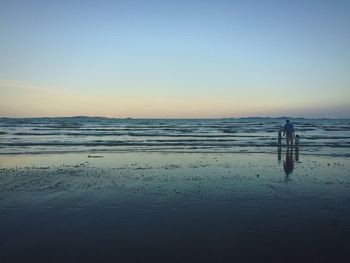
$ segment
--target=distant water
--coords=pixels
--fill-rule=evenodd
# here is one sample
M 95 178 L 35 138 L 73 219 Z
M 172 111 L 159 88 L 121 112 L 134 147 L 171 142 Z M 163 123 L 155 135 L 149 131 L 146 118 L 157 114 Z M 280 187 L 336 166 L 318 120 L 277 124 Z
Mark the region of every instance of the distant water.
M 284 125 L 286 118 L 250 118 L 228 119 L 125 119 L 82 117 L 73 117 L 69 118 L 0 118 L 0 154 L 17 153 L 95 152 L 146 151 L 175 152 L 268 152 L 275 153 L 277 148 L 277 134 L 279 127 Z M 333 155 L 350 156 L 350 119 L 291 119 L 295 127 L 296 133 L 300 135 L 300 151 L 306 153 Z

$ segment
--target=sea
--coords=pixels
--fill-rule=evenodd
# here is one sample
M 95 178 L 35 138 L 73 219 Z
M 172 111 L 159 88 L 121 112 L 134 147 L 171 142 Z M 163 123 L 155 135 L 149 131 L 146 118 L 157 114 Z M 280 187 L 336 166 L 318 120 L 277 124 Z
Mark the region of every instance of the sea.
M 0 154 L 41 154 L 79 152 L 93 153 L 100 152 L 130 152 L 134 151 L 149 152 L 168 152 L 237 153 L 243 152 L 248 153 L 275 153 L 277 149 L 277 138 L 279 129 L 285 124 L 286 117 L 274 118 L 234 118 L 212 119 L 145 119 L 90 117 L 49 117 L 47 118 L 0 118 Z M 305 154 L 313 154 L 350 157 L 350 119 L 321 119 L 289 118 L 294 125 L 296 134 L 300 136 L 299 151 Z M 283 139 L 281 148 L 285 147 L 285 140 Z

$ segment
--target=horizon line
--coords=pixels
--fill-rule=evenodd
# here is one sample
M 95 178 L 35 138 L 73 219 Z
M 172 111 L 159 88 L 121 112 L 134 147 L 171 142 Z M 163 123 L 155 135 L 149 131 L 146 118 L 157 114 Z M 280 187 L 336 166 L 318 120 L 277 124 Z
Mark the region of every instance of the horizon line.
M 256 116 L 234 117 L 118 117 L 100 116 L 78 115 L 74 115 L 70 116 L 44 116 L 18 117 L 0 116 L 0 119 L 36 119 L 53 118 L 51 119 L 58 118 L 93 118 L 116 119 L 131 119 L 140 120 L 144 119 L 163 120 L 183 120 L 200 119 L 204 120 L 213 119 L 269 119 L 330 119 L 345 120 L 349 120 L 350 116 L 348 117 L 336 118 L 338 117 L 305 117 L 297 116 L 299 117 L 285 116 Z

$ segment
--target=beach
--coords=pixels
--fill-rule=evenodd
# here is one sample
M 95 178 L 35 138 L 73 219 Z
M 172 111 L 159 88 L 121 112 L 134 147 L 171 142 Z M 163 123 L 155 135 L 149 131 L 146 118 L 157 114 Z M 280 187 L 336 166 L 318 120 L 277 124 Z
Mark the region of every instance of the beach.
M 350 1 L 197 1 L 31 1 L 4 0 L 0 7 L 0 263 L 227 263 L 328 263 L 350 263 Z
M 197 1 L 70 1 L 4 0 L 0 7 L 0 263 L 106 263 L 198 263 L 264 263 L 327 263 L 350 262 L 350 1 Z
M 287 148 L 282 148 L 280 155 L 276 147 L 275 153 L 182 153 L 140 152 L 33 154 L 0 154 L 0 219 L 1 225 L 0 262 L 38 261 L 43 262 L 118 262 L 160 261 L 171 262 L 226 262 L 263 260 L 293 262 L 335 262 L 350 256 L 348 249 L 350 242 L 350 214 L 349 209 L 350 165 L 349 158 L 342 156 L 328 156 L 308 154 L 292 155 L 292 171 L 286 171 Z

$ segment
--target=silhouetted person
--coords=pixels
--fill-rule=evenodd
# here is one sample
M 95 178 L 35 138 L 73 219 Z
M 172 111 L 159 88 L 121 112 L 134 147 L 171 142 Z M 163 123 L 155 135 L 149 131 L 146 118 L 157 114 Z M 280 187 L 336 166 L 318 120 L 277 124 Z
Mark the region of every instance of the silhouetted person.
M 295 146 L 298 147 L 300 142 L 300 136 L 299 135 L 295 135 Z
M 299 162 L 299 151 L 298 144 L 295 149 L 295 158 L 296 162 Z
M 286 120 L 286 124 L 284 125 L 284 129 L 283 136 L 287 136 L 286 137 L 287 146 L 292 146 L 293 144 L 293 136 L 295 135 L 294 128 L 293 124 L 288 120 Z
M 284 162 L 283 161 L 284 171 L 287 177 L 288 176 L 293 172 L 294 165 L 293 156 L 293 150 L 292 148 L 288 148 L 286 154 L 286 158 Z
M 278 132 L 278 146 L 280 147 L 281 146 L 282 138 L 282 128 L 280 128 Z

